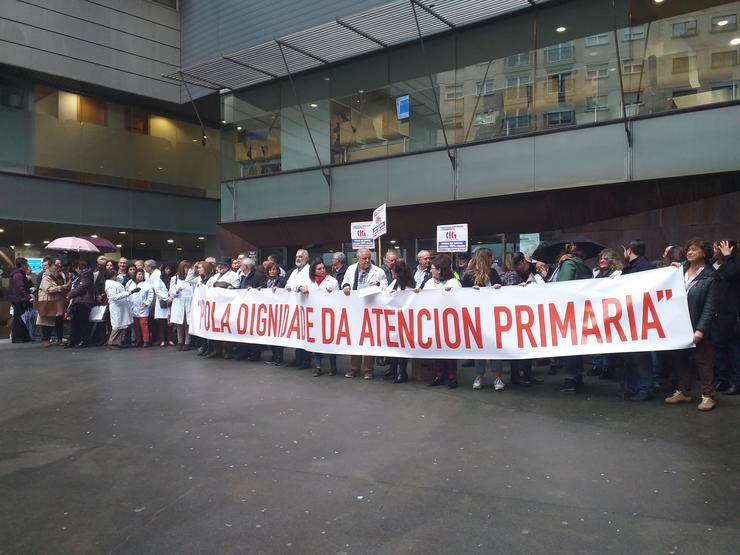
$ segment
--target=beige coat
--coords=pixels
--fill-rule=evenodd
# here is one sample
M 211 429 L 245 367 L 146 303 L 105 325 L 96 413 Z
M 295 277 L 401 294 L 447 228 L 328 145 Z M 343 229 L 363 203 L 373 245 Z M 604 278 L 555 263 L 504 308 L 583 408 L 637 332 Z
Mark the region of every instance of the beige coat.
M 56 301 L 65 299 L 65 294 L 62 288 L 63 280 L 60 275 L 58 283 L 49 273 L 45 273 L 43 277 L 39 288 L 38 299 L 40 301 Z M 44 326 L 55 326 L 55 318 L 51 317 L 43 317 L 39 315 L 37 318 L 37 325 Z

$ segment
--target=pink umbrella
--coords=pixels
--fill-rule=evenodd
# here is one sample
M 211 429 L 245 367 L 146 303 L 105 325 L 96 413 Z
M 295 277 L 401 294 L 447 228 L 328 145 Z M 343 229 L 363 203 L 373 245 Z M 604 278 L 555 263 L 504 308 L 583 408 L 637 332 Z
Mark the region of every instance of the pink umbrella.
M 117 248 L 110 240 L 100 237 L 84 236 L 80 236 L 80 238 L 88 241 L 94 245 L 101 252 L 113 252 L 117 250 Z
M 64 251 L 87 252 L 92 252 L 96 253 L 100 252 L 96 246 L 89 241 L 85 239 L 77 237 L 61 237 L 53 241 L 46 246 L 46 249 L 51 250 Z

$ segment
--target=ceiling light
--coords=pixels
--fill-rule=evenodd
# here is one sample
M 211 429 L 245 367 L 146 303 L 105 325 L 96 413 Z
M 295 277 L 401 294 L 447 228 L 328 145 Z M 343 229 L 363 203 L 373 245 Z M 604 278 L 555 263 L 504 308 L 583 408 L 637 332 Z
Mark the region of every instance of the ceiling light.
M 719 21 L 715 24 L 720 27 L 726 26 L 729 22 L 727 19 L 724 19 Z
M 172 239 L 167 239 L 167 243 L 174 243 L 174 240 Z
M 562 33 L 566 31 L 566 27 L 562 26 L 558 27 L 557 26 L 556 30 L 558 33 Z
M 98 235 L 94 234 L 89 237 L 93 238 L 98 238 Z
M 161 167 L 157 167 L 157 170 L 162 170 L 165 168 Z
M 146 245 L 146 242 L 140 242 L 139 245 L 144 246 Z
M 653 1 L 657 4 L 659 4 L 663 3 L 664 0 L 655 0 Z
M 198 142 L 198 139 L 191 139 L 191 142 Z
M 365 92 L 363 89 L 359 89 L 358 92 L 359 93 L 361 94 Z
M 116 244 L 115 246 L 118 248 L 122 248 L 123 245 L 121 244 Z
M 4 231 L 4 229 L 2 228 L 0 228 L 0 233 L 3 233 Z
M 330 81 L 331 78 L 329 77 L 324 77 L 325 82 L 326 81 Z
M 318 104 L 314 103 L 310 103 L 310 107 L 315 108 L 319 107 L 318 106 Z
M 15 249 L 15 245 L 10 245 L 11 250 L 12 249 Z
M 200 236 L 199 235 L 198 240 L 204 240 L 205 238 L 204 236 Z
M 225 124 L 228 122 L 225 120 L 221 120 L 222 125 L 223 124 Z
M 24 243 L 24 246 L 29 247 L 31 246 L 31 243 Z
M 45 240 L 44 239 L 43 244 L 49 244 L 50 242 L 49 240 Z
M 394 244 L 398 241 L 394 240 L 390 240 L 391 245 L 392 244 Z
M 126 231 L 119 231 L 118 233 L 121 235 L 125 235 L 126 233 Z
M 730 41 L 730 45 L 732 46 L 735 46 L 740 45 L 740 38 L 734 38 Z
M 243 129 L 242 128 L 241 126 L 237 126 L 237 128 L 235 128 L 239 131 Z
M 183 248 L 181 247 L 177 247 L 178 252 L 179 251 L 183 250 Z

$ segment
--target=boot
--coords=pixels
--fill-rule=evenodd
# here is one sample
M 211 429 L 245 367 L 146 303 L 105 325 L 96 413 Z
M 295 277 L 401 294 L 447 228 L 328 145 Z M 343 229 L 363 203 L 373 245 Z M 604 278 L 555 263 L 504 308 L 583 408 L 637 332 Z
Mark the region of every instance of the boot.
M 405 383 L 408 381 L 408 377 L 406 369 L 403 369 L 399 368 L 393 381 L 393 383 Z

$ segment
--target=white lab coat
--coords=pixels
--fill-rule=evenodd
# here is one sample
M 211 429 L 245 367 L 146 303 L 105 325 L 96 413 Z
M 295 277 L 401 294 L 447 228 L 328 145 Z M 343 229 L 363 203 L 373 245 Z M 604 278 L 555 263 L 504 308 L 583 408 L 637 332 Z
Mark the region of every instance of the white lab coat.
M 371 265 L 367 279 L 366 284 L 369 284 L 374 282 L 378 282 L 381 289 L 387 288 L 388 284 L 387 278 L 384 271 L 379 267 L 375 265 Z M 354 282 L 355 276 L 358 270 L 358 264 L 356 263 L 348 267 L 343 280 L 342 287 L 348 285 L 354 290 Z
M 105 293 L 108 299 L 108 306 L 112 330 L 126 328 L 133 323 L 131 312 L 131 307 L 128 298 L 131 294 L 115 279 L 113 280 L 106 280 L 105 285 Z
M 154 292 L 150 284 L 146 281 L 137 284 L 133 279 L 127 285 L 127 289 L 129 292 L 138 287 L 142 290 L 137 293 L 132 293 L 129 298 L 131 306 L 131 313 L 133 317 L 148 317 L 151 304 L 154 299 Z
M 170 315 L 170 306 L 160 307 L 160 300 L 165 301 L 169 299 L 169 292 L 161 278 L 158 278 L 151 283 L 155 298 L 155 304 L 154 319 L 167 319 Z
M 239 288 L 240 282 L 240 278 L 236 271 L 227 270 L 225 273 L 221 274 L 217 273 L 211 276 L 205 286 L 213 287 L 215 283 L 220 282 L 229 284 L 233 288 Z
M 192 282 L 187 279 L 182 280 L 175 276 L 171 279 L 169 294 L 172 299 L 172 304 L 170 308 L 170 321 L 174 324 L 189 324 L 191 320 L 191 309 L 194 286 Z
M 427 281 L 424 286 L 423 290 L 430 290 L 452 288 L 450 289 L 461 288 L 461 284 L 459 280 L 452 278 L 443 283 L 441 282 L 437 283 L 433 278 Z
M 317 284 L 314 280 L 300 285 L 306 286 L 310 292 L 321 290 L 326 291 L 330 289 L 333 290 L 337 290 L 339 287 L 337 280 L 333 277 L 328 275 L 322 280 L 321 284 Z
M 299 269 L 297 267 L 292 270 L 286 282 L 285 287 L 290 289 L 294 291 L 298 289 L 301 285 L 308 284 L 310 280 L 309 277 L 309 265 L 307 264 Z

